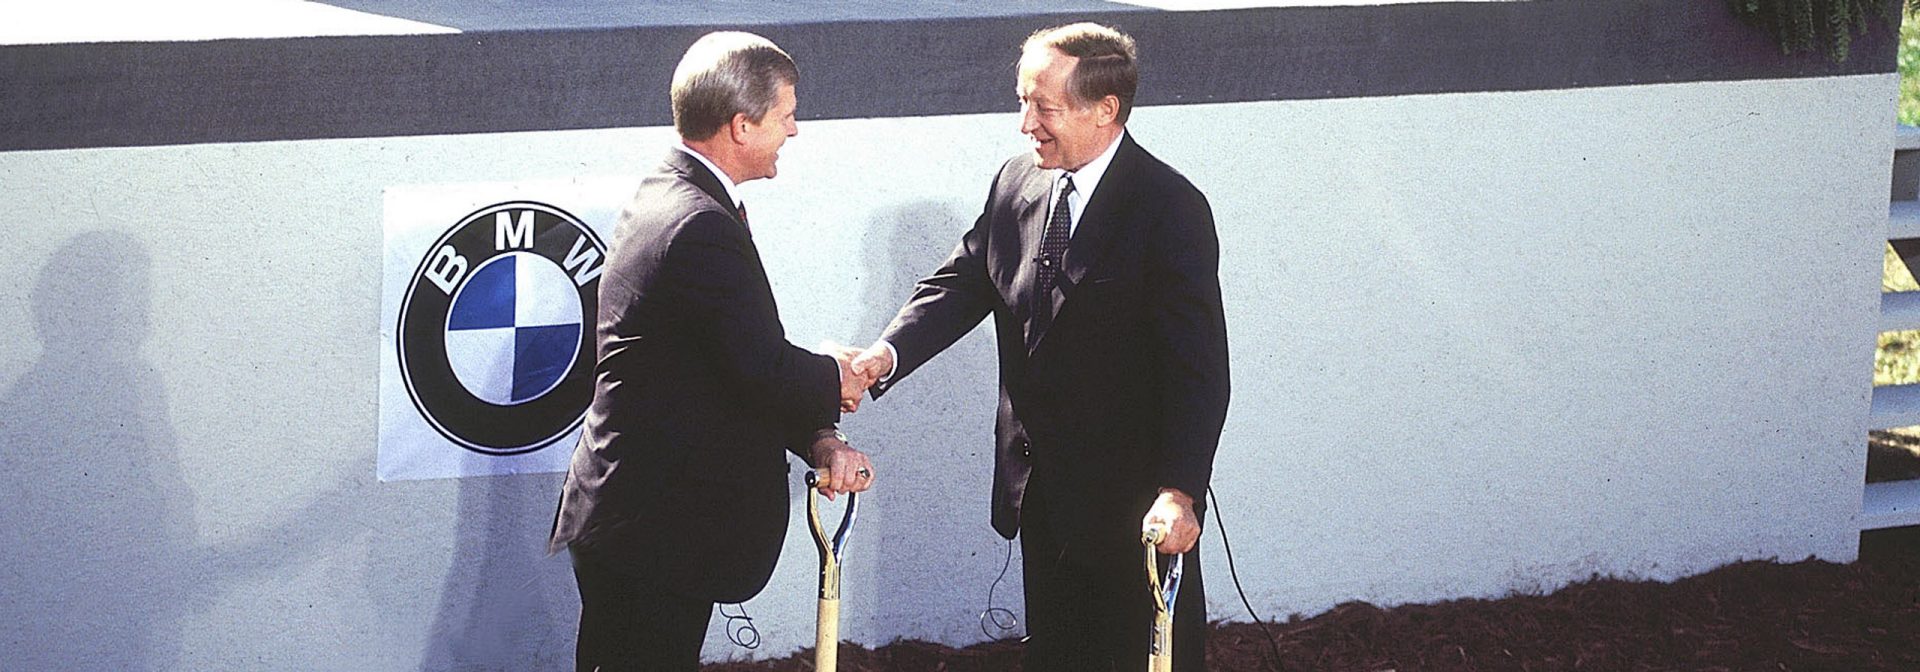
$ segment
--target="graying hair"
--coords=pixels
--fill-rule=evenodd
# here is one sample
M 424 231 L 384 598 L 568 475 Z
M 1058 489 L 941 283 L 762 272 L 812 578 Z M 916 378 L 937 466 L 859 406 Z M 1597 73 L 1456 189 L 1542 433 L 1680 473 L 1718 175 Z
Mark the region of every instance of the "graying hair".
M 1128 120 L 1134 102 L 1138 81 L 1136 44 L 1131 37 L 1113 28 L 1093 23 L 1083 22 L 1040 30 L 1030 35 L 1023 45 L 1023 52 L 1051 48 L 1080 60 L 1068 78 L 1068 92 L 1081 105 L 1093 103 L 1113 94 L 1118 100 L 1117 121 L 1123 124 Z
M 707 34 L 691 45 L 674 71 L 670 92 L 675 127 L 681 137 L 690 140 L 703 140 L 711 137 L 728 124 L 736 114 L 743 114 L 756 122 L 762 121 L 774 103 L 779 85 L 797 85 L 798 71 L 789 55 L 766 38 L 751 33 L 727 31 Z

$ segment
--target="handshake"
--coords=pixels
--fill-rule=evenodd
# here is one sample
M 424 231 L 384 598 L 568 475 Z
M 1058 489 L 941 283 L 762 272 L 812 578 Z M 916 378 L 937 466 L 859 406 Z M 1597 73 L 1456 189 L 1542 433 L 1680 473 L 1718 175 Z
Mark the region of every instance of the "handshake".
M 863 394 L 881 378 L 890 374 L 894 368 L 893 350 L 883 342 L 877 340 L 873 345 L 865 349 L 829 343 L 824 345 L 820 349 L 834 358 L 839 366 L 841 410 L 848 413 L 857 411 Z

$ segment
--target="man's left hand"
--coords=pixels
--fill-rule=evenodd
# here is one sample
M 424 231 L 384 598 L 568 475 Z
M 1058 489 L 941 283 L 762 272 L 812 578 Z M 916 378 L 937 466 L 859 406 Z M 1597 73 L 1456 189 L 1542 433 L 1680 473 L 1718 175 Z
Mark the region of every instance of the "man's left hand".
M 869 457 L 846 443 L 835 430 L 823 430 L 816 437 L 810 451 L 817 469 L 826 473 L 826 477 L 819 481 L 818 489 L 831 500 L 841 493 L 855 493 L 867 490 L 873 483 L 874 472 Z
M 1159 495 L 1143 519 L 1142 530 L 1157 526 L 1167 527 L 1170 531 L 1155 548 L 1165 554 L 1180 554 L 1191 550 L 1197 541 L 1201 531 L 1198 520 L 1193 511 L 1194 499 L 1176 488 L 1162 488 Z

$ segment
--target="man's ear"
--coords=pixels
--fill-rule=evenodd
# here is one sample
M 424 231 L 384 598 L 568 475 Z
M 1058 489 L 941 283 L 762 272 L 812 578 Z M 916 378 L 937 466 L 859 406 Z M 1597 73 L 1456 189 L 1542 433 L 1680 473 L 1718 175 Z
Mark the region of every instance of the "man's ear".
M 1104 126 L 1114 123 L 1118 117 L 1120 103 L 1117 96 L 1109 94 L 1096 103 L 1099 125 Z
M 751 121 L 744 113 L 736 113 L 728 122 L 727 129 L 730 139 L 736 144 L 747 144 L 747 129 Z

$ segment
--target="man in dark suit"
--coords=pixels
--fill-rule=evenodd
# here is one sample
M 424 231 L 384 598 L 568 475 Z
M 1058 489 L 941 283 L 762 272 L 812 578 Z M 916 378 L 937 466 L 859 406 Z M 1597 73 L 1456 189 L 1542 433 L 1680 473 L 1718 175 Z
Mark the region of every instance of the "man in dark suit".
M 1039 31 L 1024 44 L 1018 79 L 1023 132 L 1033 140 L 1032 153 L 1009 160 L 996 176 L 984 211 L 944 264 L 923 280 L 876 344 L 854 363 L 859 371 L 882 378 L 872 391 L 876 398 L 991 314 L 995 318 L 1000 374 L 992 521 L 1002 536 L 1022 538 L 1029 670 L 1141 670 L 1147 654 L 1151 609 L 1140 539 L 1146 525 L 1172 528 L 1158 551 L 1186 554 L 1184 587 L 1175 606 L 1175 670 L 1202 670 L 1206 618 L 1197 551 L 1201 511 L 1229 398 L 1227 340 L 1218 276 L 1218 243 L 1207 199 L 1182 176 L 1141 148 L 1125 130 L 1137 81 L 1133 41 L 1112 28 L 1086 23 Z
M 831 473 L 822 489 L 832 494 L 865 490 L 872 481 L 871 463 L 834 430 L 840 409 L 871 382 L 849 371 L 850 352 L 816 355 L 787 342 L 735 183 L 775 176 L 779 148 L 798 131 L 794 119 L 797 70 L 788 55 L 766 39 L 745 33 L 712 33 L 693 44 L 674 72 L 671 95 L 675 126 L 683 141 L 641 185 L 617 223 L 600 288 L 595 392 L 562 494 L 549 548 L 570 548 L 582 601 L 577 670 L 695 670 L 713 603 L 743 601 L 758 593 L 768 582 L 787 530 L 788 470 L 783 447 Z

